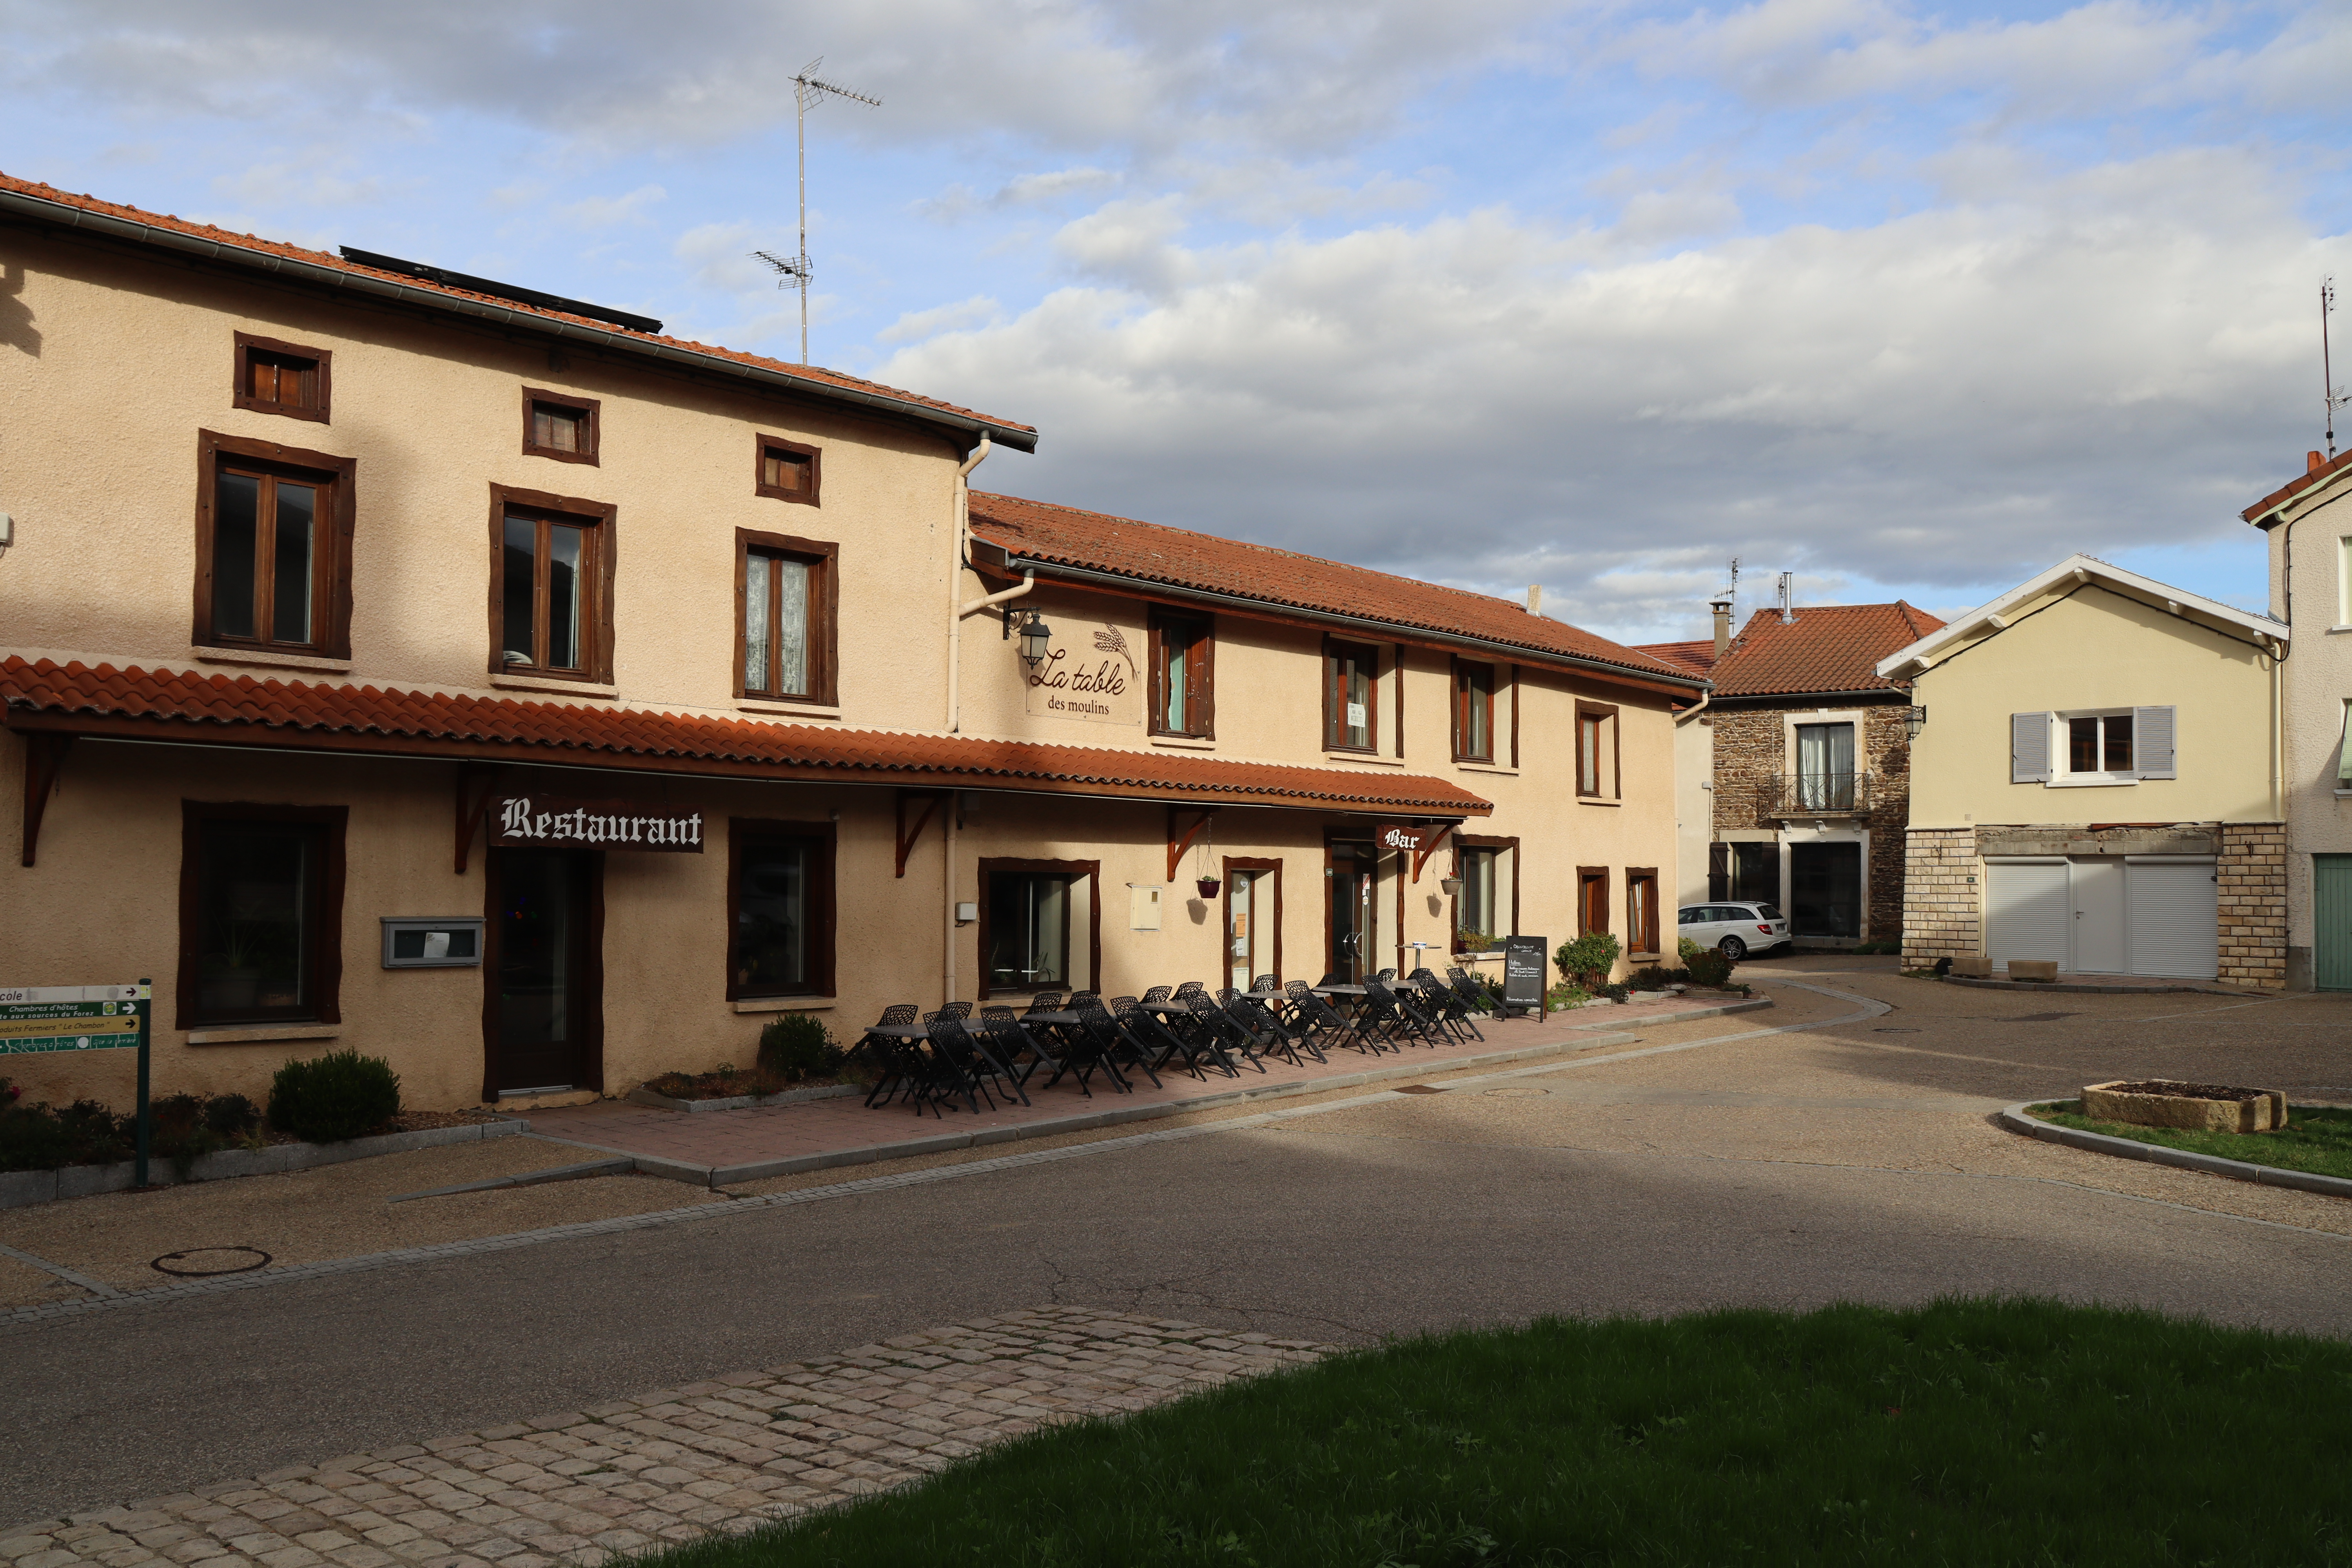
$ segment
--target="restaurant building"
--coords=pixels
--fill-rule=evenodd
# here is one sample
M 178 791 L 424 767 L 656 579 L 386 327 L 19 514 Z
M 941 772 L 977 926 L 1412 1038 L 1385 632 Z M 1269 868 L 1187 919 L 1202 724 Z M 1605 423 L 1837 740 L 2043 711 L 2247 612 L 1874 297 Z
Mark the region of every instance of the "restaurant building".
M 1694 673 L 1500 600 L 1195 532 L 970 490 L 974 469 L 1034 447 L 1031 427 L 844 375 L 661 336 L 657 321 L 362 252 L 315 253 L 0 177 L 0 397 L 10 415 L 0 453 L 0 806 L 20 835 L 0 874 L 0 984 L 62 984 L 155 979 L 157 1089 L 260 1093 L 281 1061 L 346 1047 L 390 1058 L 414 1106 L 560 1103 L 751 1056 L 759 1026 L 781 1012 L 814 1012 L 849 1038 L 886 1005 L 1410 967 L 1508 934 L 1614 930 L 1636 954 L 1656 952 L 1674 868 L 1672 704 L 1705 689 Z M 36 1098 L 128 1098 L 128 1052 L 9 1057 L 5 1070 Z

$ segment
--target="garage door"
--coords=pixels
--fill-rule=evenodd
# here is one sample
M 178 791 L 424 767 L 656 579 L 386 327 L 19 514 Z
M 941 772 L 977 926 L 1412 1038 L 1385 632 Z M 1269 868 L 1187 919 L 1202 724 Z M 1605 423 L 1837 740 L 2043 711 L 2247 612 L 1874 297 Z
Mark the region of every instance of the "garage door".
M 2218 889 L 2213 863 L 2133 863 L 2127 866 L 2131 971 L 2133 974 L 2211 979 L 2218 974 Z
M 1997 966 L 2012 959 L 2052 960 L 2063 967 L 2067 963 L 2071 910 L 2067 865 L 2062 858 L 2046 862 L 1991 863 L 1987 866 L 1988 953 Z

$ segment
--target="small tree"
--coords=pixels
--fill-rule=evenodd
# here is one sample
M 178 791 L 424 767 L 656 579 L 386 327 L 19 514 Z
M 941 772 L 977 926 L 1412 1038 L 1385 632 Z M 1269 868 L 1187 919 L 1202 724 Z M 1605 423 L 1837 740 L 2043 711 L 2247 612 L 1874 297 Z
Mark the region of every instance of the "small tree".
M 1562 945 L 1555 952 L 1555 963 L 1566 979 L 1588 992 L 1596 992 L 1608 983 L 1620 953 L 1619 941 L 1612 933 L 1594 931 Z

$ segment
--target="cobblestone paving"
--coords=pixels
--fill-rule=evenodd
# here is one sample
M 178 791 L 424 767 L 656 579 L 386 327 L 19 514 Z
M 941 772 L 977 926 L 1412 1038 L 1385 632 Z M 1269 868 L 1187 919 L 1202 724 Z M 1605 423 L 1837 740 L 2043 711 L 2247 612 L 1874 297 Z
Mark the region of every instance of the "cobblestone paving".
M 0 1529 L 0 1563 L 20 1568 L 551 1568 L 561 1562 L 586 1566 L 714 1531 L 729 1532 L 905 1482 L 990 1443 L 1059 1421 L 1140 1410 L 1197 1388 L 1318 1358 L 1332 1347 L 1079 1308 L 1052 1306 L 931 1331 L 814 1361 L 750 1372 L 415 1445 L 395 1447 L 106 1510 Z

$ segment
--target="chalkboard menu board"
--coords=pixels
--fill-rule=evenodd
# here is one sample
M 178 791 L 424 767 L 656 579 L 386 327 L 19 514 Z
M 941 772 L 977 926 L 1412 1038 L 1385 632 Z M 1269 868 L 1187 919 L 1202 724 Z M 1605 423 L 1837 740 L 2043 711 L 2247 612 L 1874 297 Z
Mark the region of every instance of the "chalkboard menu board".
M 1505 942 L 1505 987 L 1504 1005 L 1507 1011 L 1541 1010 L 1546 994 L 1547 944 L 1543 937 L 1512 935 Z

